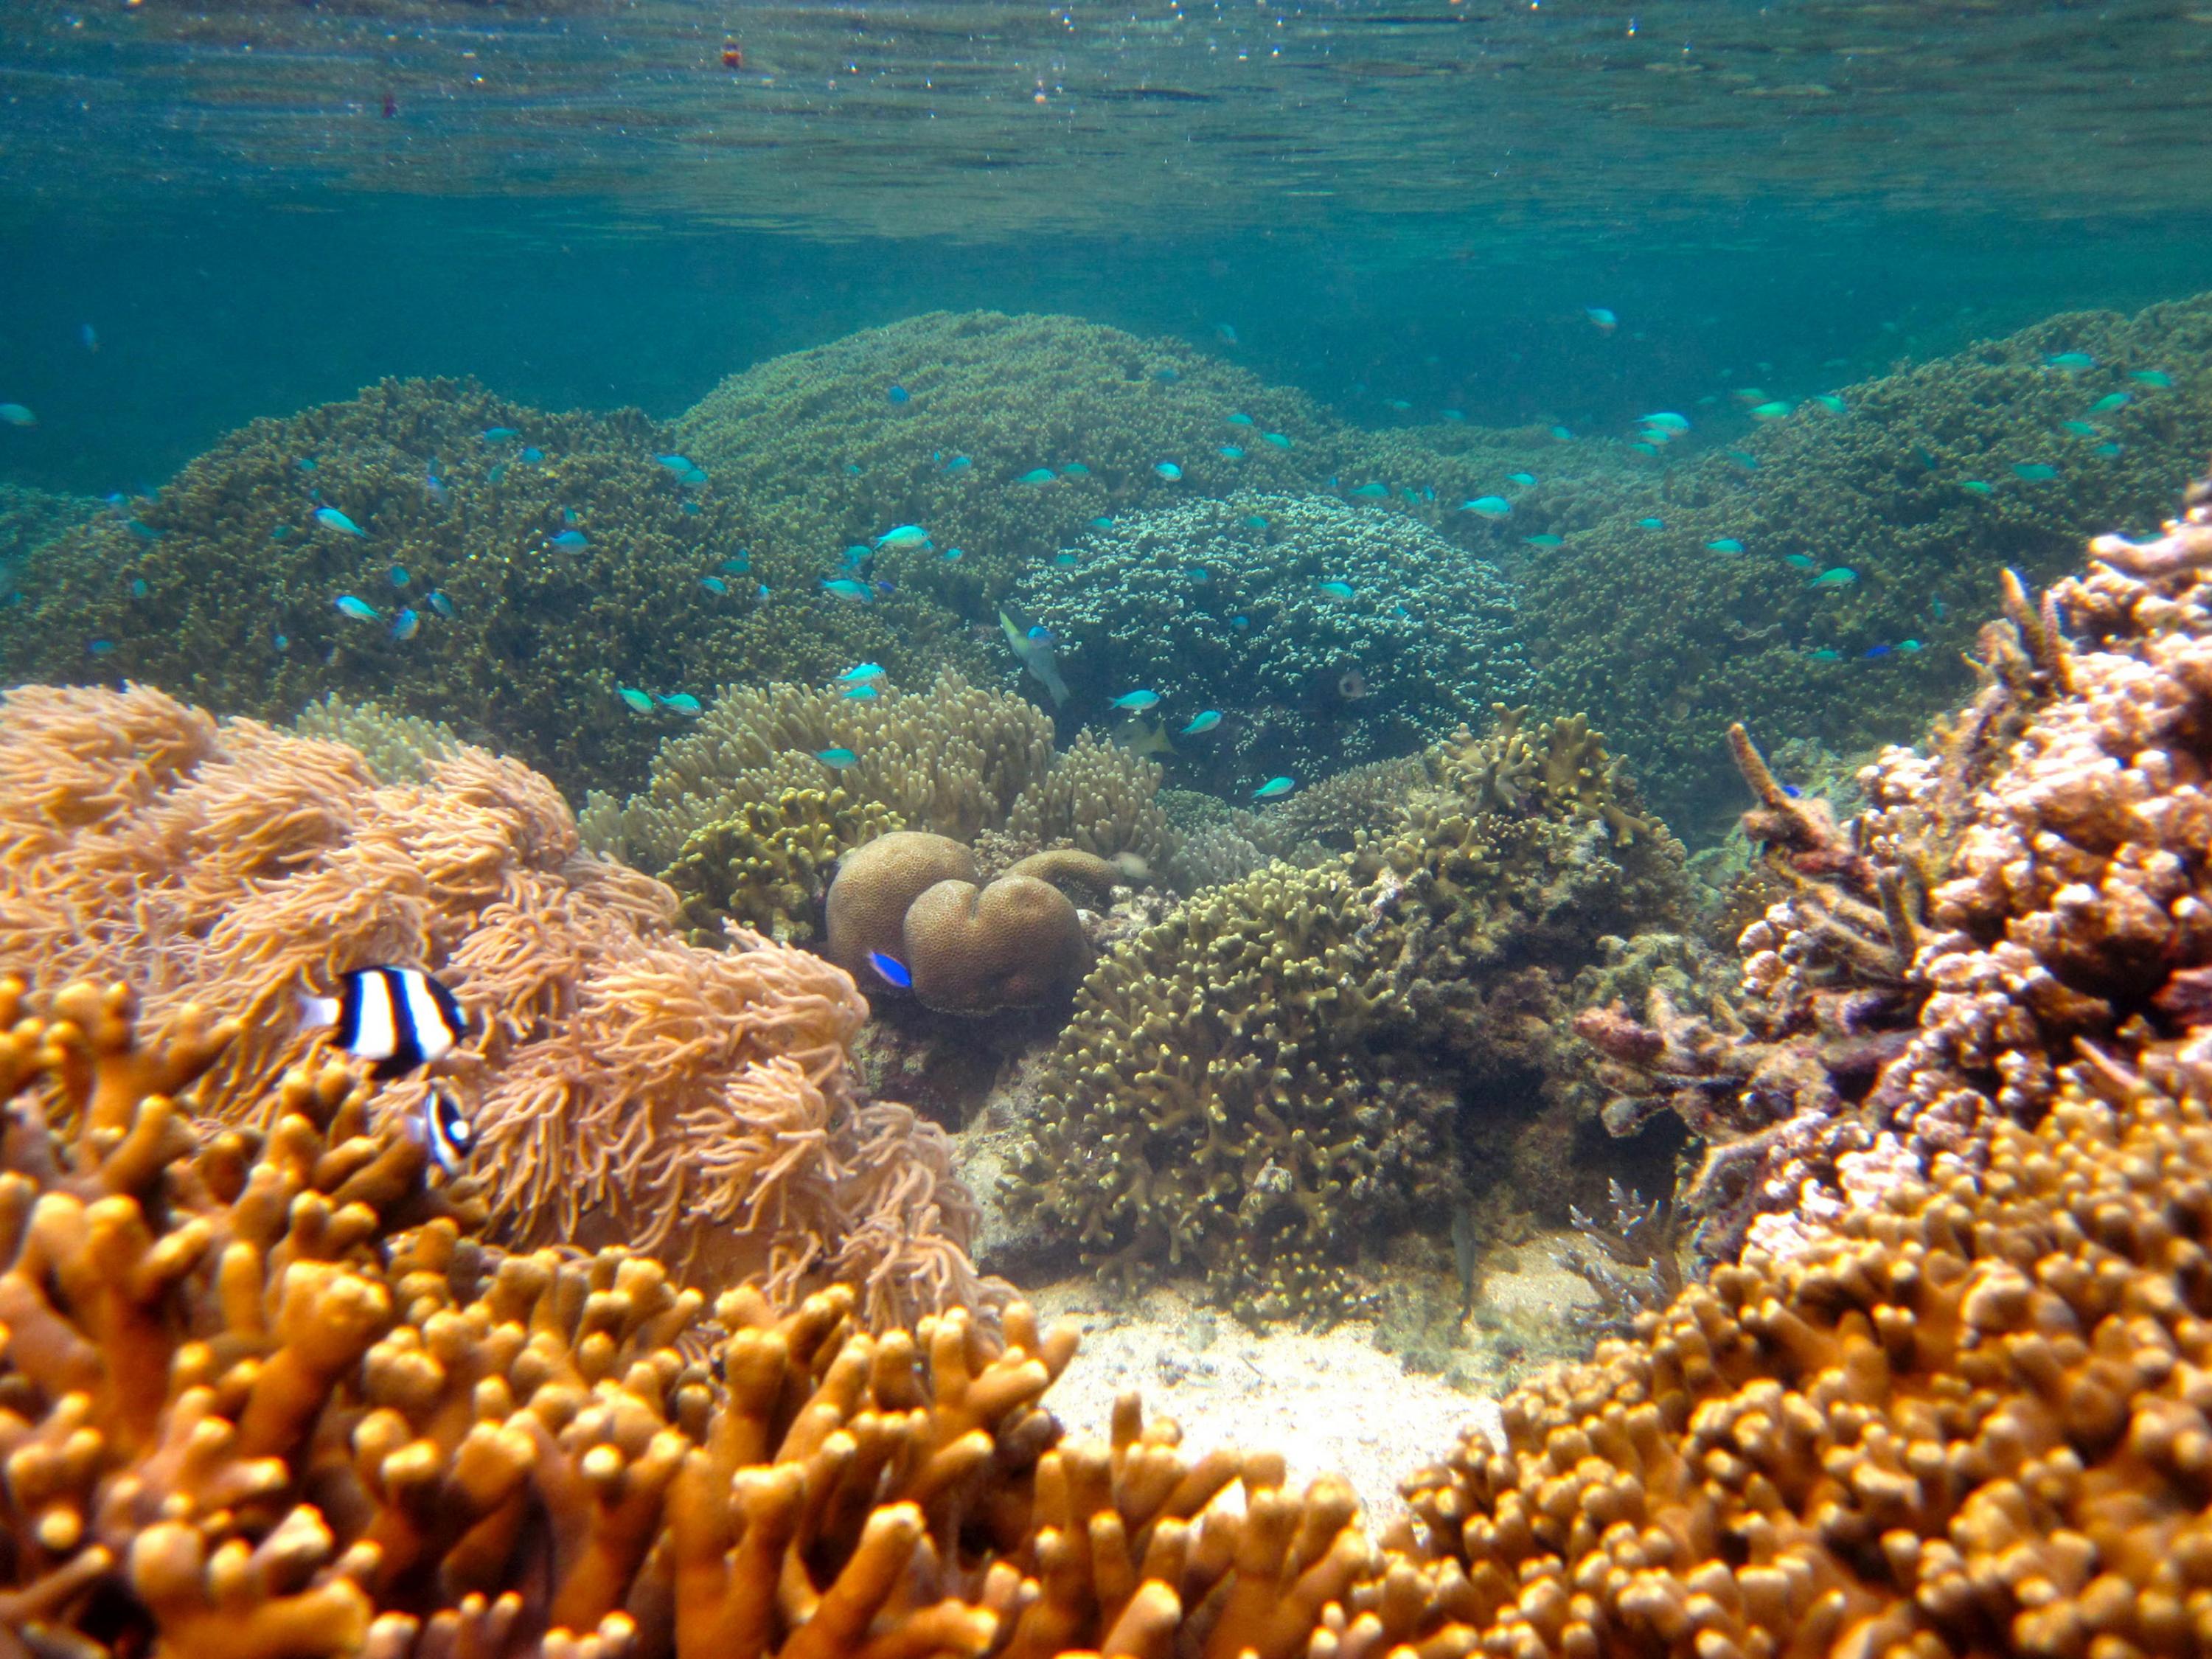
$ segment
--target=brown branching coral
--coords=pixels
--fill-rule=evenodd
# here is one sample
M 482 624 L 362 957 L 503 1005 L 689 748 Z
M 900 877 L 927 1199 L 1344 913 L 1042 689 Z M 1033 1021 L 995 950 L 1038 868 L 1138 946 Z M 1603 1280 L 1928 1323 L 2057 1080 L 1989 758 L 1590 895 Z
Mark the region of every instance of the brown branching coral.
M 842 1286 L 778 1316 L 757 1292 L 678 1291 L 657 1263 L 618 1249 L 501 1256 L 473 1237 L 483 1208 L 471 1183 L 426 1188 L 422 1149 L 394 1130 L 374 1131 L 365 1086 L 337 1065 L 288 1073 L 263 1108 L 225 1114 L 270 1127 L 195 1133 L 173 1098 L 242 1029 L 204 1025 L 169 1049 L 137 1041 L 126 992 L 74 985 L 33 1016 L 18 980 L 0 982 L 0 1605 L 10 1650 L 112 1659 L 151 1651 L 185 1659 L 1042 1659 L 1075 1649 L 1161 1659 L 1179 1652 L 1296 1659 L 1332 1629 L 1356 1634 L 1355 1653 L 1423 1635 L 1443 1620 L 1424 1577 L 1364 1536 L 1348 1488 L 1331 1479 L 1290 1493 L 1279 1457 L 1180 1454 L 1176 1428 L 1120 1401 L 1107 1445 L 1065 1443 L 1040 1399 L 1074 1355 L 1075 1336 L 1012 1304 L 994 1331 L 960 1310 L 871 1337 Z
M 508 1241 L 634 1243 L 693 1273 L 759 1282 L 780 1306 L 833 1280 L 863 1286 L 866 1316 L 884 1323 L 984 1295 L 963 1255 L 975 1218 L 941 1133 L 896 1108 L 856 1100 L 848 1051 L 867 1012 L 848 978 L 821 960 L 740 933 L 734 950 L 696 950 L 675 936 L 673 896 L 647 878 L 580 853 L 573 819 L 549 783 L 518 763 L 468 748 L 433 763 L 429 782 L 378 785 L 356 751 L 238 720 L 221 725 L 156 693 L 21 688 L 7 697 L 0 739 L 0 952 L 47 981 L 85 975 L 130 983 L 144 1000 L 150 1030 L 164 1038 L 197 1003 L 245 1023 L 205 1083 L 222 1110 L 247 1110 L 308 1048 L 293 1002 L 352 969 L 386 963 L 423 965 L 447 979 L 477 1027 L 453 1062 L 453 1083 L 479 1130 L 477 1165 Z M 385 1092 L 388 1109 L 412 1108 L 425 1085 L 416 1080 Z

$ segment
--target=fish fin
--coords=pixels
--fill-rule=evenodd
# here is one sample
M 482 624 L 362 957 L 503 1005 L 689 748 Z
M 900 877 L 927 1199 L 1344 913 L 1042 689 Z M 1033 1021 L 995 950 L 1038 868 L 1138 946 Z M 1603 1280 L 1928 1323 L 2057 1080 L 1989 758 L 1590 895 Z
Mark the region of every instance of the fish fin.
M 301 1030 L 313 1030 L 333 1026 L 337 1023 L 340 1011 L 339 1000 L 335 998 L 315 996 L 301 994 L 297 1000 Z

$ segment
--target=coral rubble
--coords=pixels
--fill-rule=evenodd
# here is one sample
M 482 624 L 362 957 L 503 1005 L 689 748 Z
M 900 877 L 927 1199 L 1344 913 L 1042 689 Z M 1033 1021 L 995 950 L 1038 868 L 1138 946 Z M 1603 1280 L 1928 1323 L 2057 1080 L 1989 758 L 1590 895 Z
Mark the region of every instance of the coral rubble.
M 164 1039 L 202 1005 L 246 1022 L 207 1081 L 228 1110 L 252 1108 L 309 1048 L 293 1003 L 353 968 L 397 963 L 436 970 L 456 992 L 474 1024 L 449 1079 L 479 1131 L 475 1163 L 506 1241 L 635 1244 L 699 1279 L 760 1283 L 781 1307 L 833 1280 L 862 1287 L 864 1314 L 878 1323 L 985 1297 L 964 1253 L 975 1216 L 940 1133 L 898 1105 L 859 1098 L 849 1054 L 867 1010 L 848 976 L 818 958 L 743 933 L 702 951 L 675 936 L 673 895 L 650 878 L 580 852 L 574 822 L 551 785 L 518 763 L 469 747 L 430 763 L 428 781 L 379 785 L 357 751 L 240 720 L 221 724 L 158 693 L 25 687 L 0 702 L 0 952 L 44 982 L 88 975 L 129 983 L 144 996 L 149 1030 Z M 395 1114 L 414 1109 L 426 1085 L 397 1083 L 380 1098 Z
M 1212 1293 L 1247 1316 L 1328 1318 L 1357 1296 L 1346 1267 L 1359 1247 L 1412 1215 L 1445 1213 L 1462 1186 L 1457 1121 L 1462 1092 L 1479 1101 L 1468 1115 L 1492 1118 L 1526 1089 L 1506 1085 L 1486 1099 L 1484 1081 L 1524 1083 L 1554 1042 L 1558 994 L 1604 935 L 1659 916 L 1680 894 L 1680 851 L 1659 825 L 1635 816 L 1596 738 L 1578 720 L 1533 727 L 1508 710 L 1484 739 L 1462 732 L 1430 752 L 1422 780 L 1389 830 L 1310 871 L 1279 865 L 1200 893 L 1108 955 L 1085 983 L 1043 1079 L 1047 1115 L 1030 1124 L 1005 1191 L 1091 1261 L 1147 1273 L 1183 1265 L 1205 1274 Z

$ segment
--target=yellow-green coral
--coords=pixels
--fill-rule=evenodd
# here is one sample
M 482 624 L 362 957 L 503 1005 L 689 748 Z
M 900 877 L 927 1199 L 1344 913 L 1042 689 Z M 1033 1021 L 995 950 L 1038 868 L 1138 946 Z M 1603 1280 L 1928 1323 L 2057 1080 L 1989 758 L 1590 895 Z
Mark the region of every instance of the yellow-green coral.
M 1489 748 L 1528 757 L 1525 783 L 1508 800 L 1459 789 L 1452 780 L 1497 777 L 1467 761 L 1473 740 L 1431 752 L 1430 782 L 1405 799 L 1394 830 L 1316 869 L 1274 866 L 1200 893 L 1106 957 L 1085 982 L 1043 1079 L 1045 1102 L 1006 1185 L 1006 1198 L 1093 1261 L 1143 1272 L 1184 1266 L 1205 1273 L 1212 1293 L 1249 1317 L 1328 1317 L 1354 1293 L 1344 1267 L 1359 1247 L 1417 1213 L 1441 1214 L 1464 1182 L 1451 1120 L 1463 1093 L 1495 1112 L 1516 1111 L 1555 1024 L 1549 1001 L 1609 934 L 1661 912 L 1680 897 L 1680 848 L 1608 793 L 1620 781 L 1583 723 L 1556 721 L 1530 735 L 1510 715 Z M 1631 827 L 1615 834 L 1607 806 Z M 1547 773 L 1544 757 L 1574 757 Z
M 676 860 L 660 876 L 681 899 L 683 920 L 695 943 L 720 943 L 725 918 L 784 942 L 805 943 L 815 938 L 817 913 L 843 853 L 905 824 L 899 815 L 875 802 L 855 803 L 842 789 L 787 789 L 769 800 L 743 802 L 732 817 L 693 831 Z

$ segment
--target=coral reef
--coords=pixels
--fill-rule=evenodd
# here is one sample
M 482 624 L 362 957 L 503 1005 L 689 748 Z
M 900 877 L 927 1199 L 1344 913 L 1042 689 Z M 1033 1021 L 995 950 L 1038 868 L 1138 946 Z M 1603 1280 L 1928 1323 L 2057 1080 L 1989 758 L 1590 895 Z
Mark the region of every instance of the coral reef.
M 1718 453 L 1668 470 L 1655 483 L 1613 490 L 1607 507 L 1524 574 L 1535 696 L 1547 706 L 1589 708 L 1635 769 L 1649 800 L 1693 842 L 1719 833 L 1735 797 L 1720 739 L 1735 720 L 1853 752 L 1905 738 L 1968 689 L 1957 659 L 1993 605 L 2002 566 L 2041 583 L 2069 568 L 2084 538 L 2103 528 L 2155 524 L 2173 486 L 2212 447 L 2212 295 L 2122 315 L 2099 312 L 2058 316 L 2015 335 L 1842 390 L 1843 413 L 1811 403 L 1736 440 L 1757 472 Z M 2135 371 L 2165 371 L 2170 386 L 2147 385 Z
M 394 1130 L 374 1131 L 364 1085 L 339 1066 L 287 1074 L 266 1102 L 228 1101 L 221 1116 L 267 1127 L 195 1134 L 173 1098 L 242 1028 L 199 1025 L 164 1048 L 135 1038 L 127 993 L 72 985 L 33 1017 L 20 981 L 0 981 L 0 1092 L 9 1115 L 0 1157 L 0 1605 L 10 1649 L 107 1659 L 149 1651 L 191 1659 L 478 1659 L 961 1655 L 1034 1659 L 1085 1646 L 1158 1659 L 1202 1624 L 1222 1652 L 1294 1659 L 1334 1604 L 1384 1567 L 1341 1481 L 1285 1492 L 1280 1459 L 1218 1450 L 1194 1462 L 1128 1397 L 1115 1410 L 1111 1445 L 1066 1444 L 1038 1400 L 1073 1355 L 1075 1334 L 1011 1305 L 996 1331 L 958 1311 L 873 1339 L 860 1331 L 849 1289 L 820 1292 L 780 1317 L 757 1293 L 679 1291 L 656 1262 L 617 1250 L 501 1256 L 473 1235 L 483 1208 L 469 1187 L 425 1188 L 423 1149 Z M 1410 1634 L 1423 1609 L 1401 1594 L 1367 1620 L 1380 1634 Z
M 450 1060 L 450 1086 L 475 1120 L 480 1178 L 507 1241 L 631 1244 L 701 1279 L 758 1282 L 780 1308 L 834 1280 L 860 1287 L 864 1314 L 878 1324 L 988 1297 L 963 1253 L 976 1218 L 940 1133 L 898 1105 L 857 1099 L 848 1050 L 867 1012 L 848 976 L 816 957 L 740 933 L 715 951 L 689 947 L 673 933 L 674 896 L 648 878 L 580 853 L 572 818 L 550 784 L 516 763 L 469 748 L 434 763 L 428 783 L 379 785 L 357 751 L 240 720 L 221 724 L 158 693 L 25 687 L 0 702 L 0 955 L 47 983 L 83 975 L 131 984 L 145 1000 L 149 1031 L 165 1042 L 204 1005 L 246 1023 L 205 1080 L 235 1110 L 253 1106 L 315 1041 L 294 1016 L 298 994 L 329 991 L 341 972 L 383 963 L 418 965 L 441 974 L 471 1017 L 472 1036 Z M 384 1091 L 381 1109 L 410 1113 L 428 1085 L 417 1079 Z
M 91 520 L 103 510 L 104 504 L 96 498 L 61 494 L 0 481 L 0 602 L 13 603 L 13 589 L 32 554 L 65 531 Z
M 890 690 L 857 700 L 837 690 L 781 684 L 726 691 L 655 758 L 650 787 L 621 805 L 595 795 L 580 820 L 587 845 L 642 868 L 659 870 L 684 896 L 694 927 L 710 927 L 720 913 L 794 942 L 808 939 L 838 858 L 888 830 L 904 829 L 969 843 L 994 832 L 1007 859 L 1058 844 L 1103 857 L 1133 856 L 1145 872 L 1168 867 L 1175 841 L 1157 801 L 1158 768 L 1087 733 L 1055 754 L 1050 720 L 1029 702 L 945 673 L 926 693 Z M 895 927 L 842 961 L 857 975 L 869 948 L 896 952 Z
M 1212 1294 L 1247 1317 L 1327 1319 L 1358 1296 L 1348 1267 L 1360 1247 L 1414 1216 L 1448 1212 L 1462 1187 L 1461 1133 L 1509 1139 L 1562 1018 L 1555 999 L 1603 935 L 1661 915 L 1680 897 L 1680 848 L 1606 790 L 1625 787 L 1583 722 L 1555 721 L 1533 732 L 1508 710 L 1486 739 L 1461 732 L 1430 753 L 1423 779 L 1390 830 L 1310 871 L 1279 865 L 1200 893 L 1108 954 L 1086 982 L 1043 1078 L 1046 1115 L 1029 1123 L 1003 1189 L 1008 1202 L 1097 1264 L 1138 1273 L 1182 1267 L 1204 1273 Z M 1491 1176 L 1528 1173 L 1498 1147 Z
M 2136 1028 L 2190 1018 L 2193 985 L 2212 959 L 2212 879 L 2203 779 L 2212 762 L 2212 508 L 2193 499 L 2186 516 L 2152 544 L 2100 538 L 2089 574 L 2062 581 L 2036 602 L 2008 574 L 2006 618 L 1983 631 L 1983 690 L 1960 716 L 1938 728 L 1931 756 L 1891 749 L 1862 775 L 1868 808 L 1840 827 L 1820 802 L 1787 793 L 1738 728 L 1736 756 L 1759 801 L 1745 823 L 1791 891 L 1744 931 L 1741 1006 L 1698 1016 L 1656 997 L 1639 1020 L 1624 1006 L 1589 1012 L 1581 1028 L 1615 1063 L 1610 1125 L 1624 1131 L 1653 1110 L 1670 1107 L 1709 1142 L 1705 1163 L 1686 1197 L 1773 1248 L 1942 1152 L 1971 1162 L 1992 1120 L 2031 1120 L 2049 1094 L 2051 1069 L 2073 1051 L 2095 1055 Z
M 48 544 L 22 574 L 23 605 L 0 615 L 0 661 L 15 678 L 146 681 L 223 713 L 281 720 L 325 694 L 378 701 L 394 712 L 461 723 L 470 738 L 517 755 L 570 790 L 635 787 L 660 737 L 684 723 L 680 707 L 634 710 L 620 693 L 699 695 L 727 681 L 824 677 L 865 656 L 899 669 L 975 653 L 950 617 L 918 594 L 848 605 L 820 590 L 817 551 L 760 536 L 726 489 L 691 483 L 655 457 L 675 450 L 667 431 L 637 414 L 550 414 L 507 402 L 465 380 L 386 380 L 346 401 L 248 425 L 188 465 L 129 519 L 106 514 Z M 337 604 L 348 596 L 377 614 L 349 616 Z
M 1113 699 L 1138 688 L 1158 694 L 1163 731 L 1172 735 L 1204 710 L 1227 716 L 1212 732 L 1174 738 L 1177 778 L 1241 795 L 1278 773 L 1310 780 L 1352 764 L 1411 753 L 1495 701 L 1521 696 L 1529 679 L 1515 593 L 1492 566 L 1473 559 L 1408 516 L 1323 496 L 1238 492 L 1223 500 L 1192 500 L 1133 515 L 1085 534 L 1066 562 L 1037 562 L 1024 572 L 1016 591 L 1025 612 L 1052 630 L 1077 710 L 1104 716 Z

